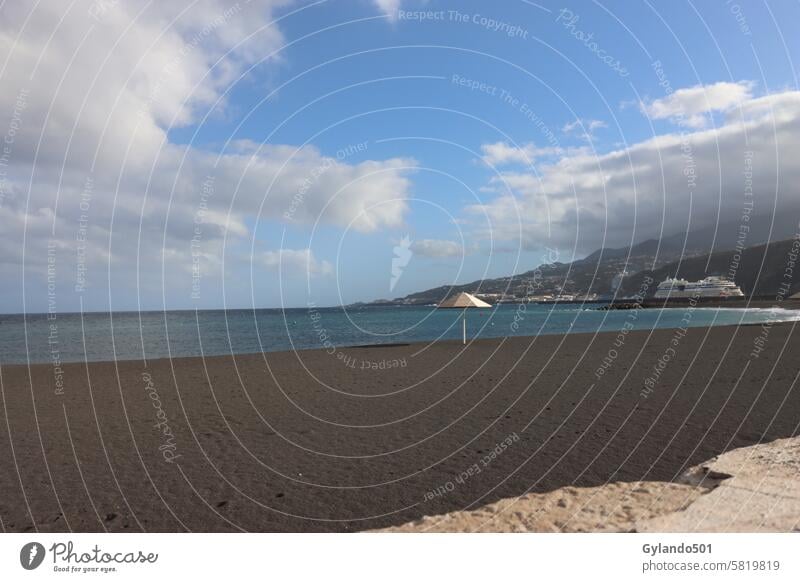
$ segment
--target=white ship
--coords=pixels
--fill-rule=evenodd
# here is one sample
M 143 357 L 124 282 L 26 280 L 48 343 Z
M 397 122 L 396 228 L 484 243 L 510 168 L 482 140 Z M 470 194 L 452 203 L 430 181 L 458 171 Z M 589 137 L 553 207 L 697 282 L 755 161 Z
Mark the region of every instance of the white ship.
M 655 298 L 714 298 L 743 297 L 744 295 L 740 288 L 732 281 L 724 277 L 718 276 L 710 276 L 702 280 L 694 282 L 690 282 L 684 279 L 668 278 L 660 283 L 655 294 Z

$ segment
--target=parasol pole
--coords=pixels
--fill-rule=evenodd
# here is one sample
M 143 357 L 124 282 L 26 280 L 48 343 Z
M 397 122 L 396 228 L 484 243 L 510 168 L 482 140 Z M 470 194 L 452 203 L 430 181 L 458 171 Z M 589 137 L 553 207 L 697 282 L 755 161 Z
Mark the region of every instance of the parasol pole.
M 466 316 L 467 308 L 464 308 L 462 318 L 462 337 L 463 335 L 462 345 L 466 345 Z

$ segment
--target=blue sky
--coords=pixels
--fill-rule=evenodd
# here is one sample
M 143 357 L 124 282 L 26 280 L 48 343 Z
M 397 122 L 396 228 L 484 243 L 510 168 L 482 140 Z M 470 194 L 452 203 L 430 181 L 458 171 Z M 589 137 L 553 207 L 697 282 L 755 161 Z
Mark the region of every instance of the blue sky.
M 41 242 L 51 240 L 58 250 L 58 309 L 216 308 L 327 305 L 400 296 L 425 288 L 532 270 L 551 248 L 566 262 L 604 246 L 617 246 L 740 217 L 743 157 L 754 150 L 759 213 L 793 210 L 798 169 L 789 154 L 798 119 L 796 59 L 799 41 L 791 26 L 800 16 L 797 3 L 673 2 L 562 3 L 384 0 L 301 2 L 263 0 L 236 7 L 207 0 L 186 11 L 137 3 L 79 3 L 80 7 L 3 7 L 2 41 L 6 54 L 3 128 L 11 125 L 20 91 L 29 90 L 4 181 L 5 247 L 6 312 L 47 309 L 47 253 Z M 392 260 L 403 237 L 408 237 L 411 257 L 392 287 Z M 215 176 L 207 212 L 197 221 L 203 178 Z M 78 250 L 74 226 L 83 212 L 90 226 L 88 241 Z M 89 175 L 95 184 L 90 210 L 82 212 L 80 202 Z M 86 285 L 76 286 L 78 251 L 85 255 Z M 685 180 L 689 166 L 699 172 L 694 186 Z

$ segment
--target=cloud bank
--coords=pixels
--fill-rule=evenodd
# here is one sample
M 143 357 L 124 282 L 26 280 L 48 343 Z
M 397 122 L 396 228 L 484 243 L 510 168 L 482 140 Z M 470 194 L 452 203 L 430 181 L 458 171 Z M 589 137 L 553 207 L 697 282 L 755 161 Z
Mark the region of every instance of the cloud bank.
M 701 90 L 675 91 L 676 99 L 657 105 L 658 114 L 669 117 L 680 101 L 687 112 L 701 113 L 711 108 L 727 112 L 719 127 L 692 131 L 679 131 L 653 137 L 627 147 L 596 155 L 586 150 L 569 153 L 553 163 L 536 165 L 537 173 L 510 169 L 491 179 L 489 188 L 496 196 L 485 203 L 466 207 L 468 216 L 489 215 L 490 227 L 476 227 L 483 239 L 505 240 L 526 249 L 556 248 L 575 249 L 576 254 L 588 253 L 602 246 L 622 246 L 645 239 L 725 222 L 740 223 L 746 213 L 765 215 L 797 213 L 800 202 L 800 163 L 795 156 L 786 154 L 800 149 L 800 92 L 789 91 L 756 97 L 749 96 L 749 83 L 737 83 L 734 97 L 714 85 L 712 104 L 694 101 Z

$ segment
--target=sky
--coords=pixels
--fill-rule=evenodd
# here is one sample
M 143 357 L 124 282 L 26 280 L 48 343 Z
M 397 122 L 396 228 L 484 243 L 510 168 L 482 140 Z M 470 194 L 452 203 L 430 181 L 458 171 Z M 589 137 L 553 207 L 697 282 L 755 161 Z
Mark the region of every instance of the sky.
M 548 260 L 571 261 L 602 247 L 619 247 L 722 222 L 742 222 L 747 214 L 800 216 L 800 95 L 795 61 L 800 45 L 794 26 L 800 19 L 797 2 L 567 2 L 418 0 L 218 1 L 76 0 L 72 2 L 0 3 L 0 274 L 0 313 L 327 306 L 401 296 L 427 288 L 525 272 Z

